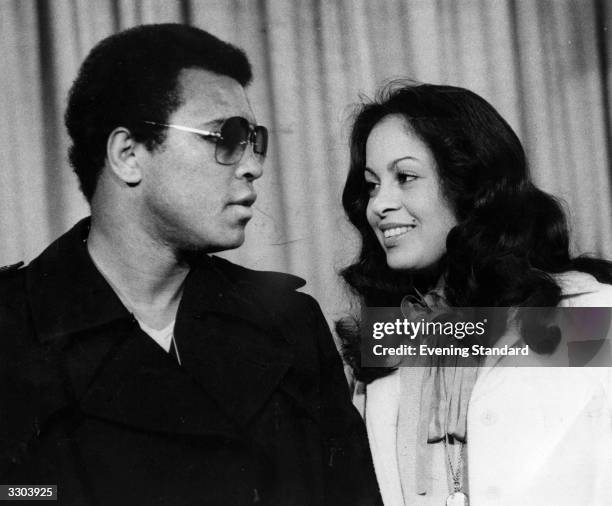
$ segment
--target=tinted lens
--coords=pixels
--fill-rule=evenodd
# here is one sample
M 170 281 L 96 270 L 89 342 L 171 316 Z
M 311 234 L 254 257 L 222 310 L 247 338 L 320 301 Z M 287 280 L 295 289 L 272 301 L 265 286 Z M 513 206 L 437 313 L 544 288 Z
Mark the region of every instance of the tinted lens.
M 218 163 L 227 165 L 237 163 L 241 158 L 247 146 L 249 135 L 249 123 L 245 118 L 237 117 L 230 117 L 223 124 L 220 131 L 221 137 L 217 142 L 215 155 Z
M 263 159 L 266 156 L 268 143 L 268 132 L 266 128 L 262 126 L 256 126 L 254 132 L 253 151 Z

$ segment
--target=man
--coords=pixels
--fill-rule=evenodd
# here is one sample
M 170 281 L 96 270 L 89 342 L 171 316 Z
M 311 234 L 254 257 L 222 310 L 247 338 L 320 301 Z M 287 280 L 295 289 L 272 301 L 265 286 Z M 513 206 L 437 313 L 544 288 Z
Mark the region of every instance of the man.
M 242 51 L 194 27 L 169 24 L 137 27 L 104 40 L 88 55 L 70 92 L 65 122 L 72 140 L 70 159 L 91 208 L 91 215 L 51 245 L 26 268 L 8 268 L 0 277 L 0 482 L 4 484 L 57 485 L 60 505 L 223 505 L 264 504 L 269 505 L 378 504 L 379 498 L 362 423 L 351 404 L 338 355 L 319 307 L 310 296 L 295 291 L 304 281 L 290 275 L 252 271 L 206 254 L 241 246 L 255 199 L 254 182 L 260 177 L 267 146 L 267 129 L 256 124 L 244 90 L 251 78 L 250 64 Z

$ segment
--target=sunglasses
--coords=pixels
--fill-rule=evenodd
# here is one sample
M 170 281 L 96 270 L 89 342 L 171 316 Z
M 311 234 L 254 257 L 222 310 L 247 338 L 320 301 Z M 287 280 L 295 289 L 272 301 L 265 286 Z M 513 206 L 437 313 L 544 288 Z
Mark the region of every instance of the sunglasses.
M 209 139 L 216 143 L 215 152 L 215 159 L 217 163 L 224 165 L 232 165 L 237 163 L 242 159 L 248 143 L 252 145 L 254 154 L 262 164 L 266 155 L 268 143 L 268 131 L 266 127 L 259 125 L 251 125 L 246 118 L 235 116 L 225 120 L 218 131 L 208 131 L 180 125 L 172 124 L 167 124 L 150 121 L 144 121 L 144 123 L 151 125 L 175 129 L 196 134 L 206 139 Z

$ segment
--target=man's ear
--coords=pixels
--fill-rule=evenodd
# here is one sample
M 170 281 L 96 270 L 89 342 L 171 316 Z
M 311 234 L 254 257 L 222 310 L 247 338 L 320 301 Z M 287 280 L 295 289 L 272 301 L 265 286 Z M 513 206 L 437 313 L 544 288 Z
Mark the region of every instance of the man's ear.
M 138 143 L 134 139 L 130 131 L 124 127 L 118 127 L 110 133 L 107 143 L 107 158 L 109 167 L 117 177 L 130 186 L 136 186 L 142 181 L 142 171 L 137 154 Z

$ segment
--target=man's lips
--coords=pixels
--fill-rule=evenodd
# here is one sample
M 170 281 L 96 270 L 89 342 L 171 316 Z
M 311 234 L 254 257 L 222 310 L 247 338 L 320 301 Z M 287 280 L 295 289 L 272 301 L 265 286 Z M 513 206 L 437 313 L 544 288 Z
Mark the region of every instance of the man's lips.
M 256 193 L 253 192 L 245 195 L 239 198 L 234 199 L 228 202 L 227 207 L 233 209 L 236 214 L 236 217 L 240 222 L 243 225 L 253 217 L 253 211 L 252 207 L 257 197 Z
M 257 195 L 256 193 L 249 193 L 249 194 L 233 200 L 229 202 L 229 205 L 235 205 L 247 207 L 251 207 L 254 203 L 256 201 Z

